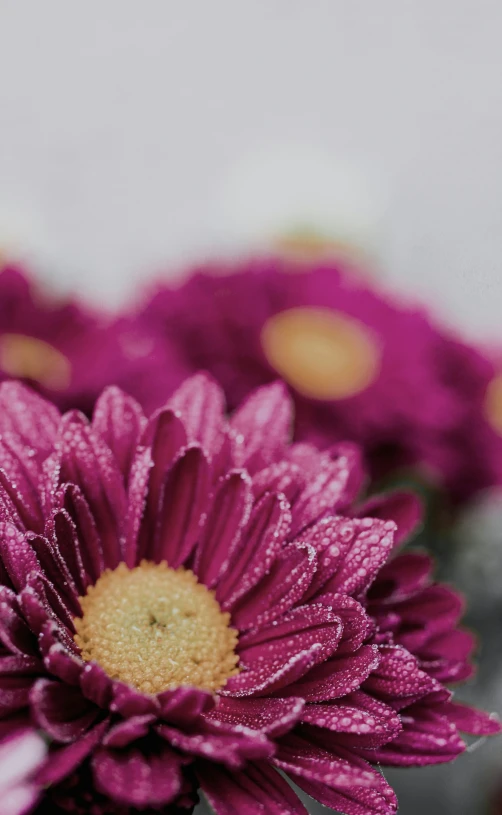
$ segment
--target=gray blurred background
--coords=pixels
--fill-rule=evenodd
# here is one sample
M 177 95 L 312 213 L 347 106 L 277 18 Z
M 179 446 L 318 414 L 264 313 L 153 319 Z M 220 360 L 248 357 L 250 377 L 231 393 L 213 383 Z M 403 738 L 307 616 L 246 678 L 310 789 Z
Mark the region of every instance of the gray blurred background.
M 188 0 L 90 0 L 80 4 L 59 0 L 0 0 L 0 251 L 26 257 L 39 273 L 58 288 L 78 291 L 93 301 L 114 305 L 133 296 L 134 286 L 153 274 L 178 275 L 183 263 L 206 254 L 244 251 L 269 244 L 286 230 L 307 226 L 356 249 L 374 275 L 422 299 L 469 337 L 502 347 L 500 308 L 502 301 L 502 3 L 498 0 L 259 0 L 252 2 Z M 472 624 L 484 634 L 479 677 L 463 694 L 496 709 L 502 709 L 501 502 L 496 500 L 468 516 L 458 535 L 458 555 L 448 572 L 470 596 Z M 479 746 L 452 766 L 388 774 L 400 793 L 402 815 L 485 813 L 486 792 L 502 772 L 501 741 Z

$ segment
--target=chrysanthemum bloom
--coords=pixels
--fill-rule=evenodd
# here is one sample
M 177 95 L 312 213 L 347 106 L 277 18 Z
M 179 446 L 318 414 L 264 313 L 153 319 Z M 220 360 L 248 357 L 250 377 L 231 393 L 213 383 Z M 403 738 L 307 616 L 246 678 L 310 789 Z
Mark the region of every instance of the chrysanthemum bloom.
M 475 733 L 497 732 L 500 725 L 484 714 L 454 704 L 441 681 L 463 678 L 471 640 L 454 630 L 459 611 L 457 598 L 444 588 L 427 585 L 428 564 L 403 554 L 385 565 L 393 549 L 417 521 L 417 503 L 405 494 L 354 507 L 362 478 L 359 453 L 349 444 L 321 453 L 308 444 L 288 444 L 293 414 L 283 385 L 261 388 L 227 421 L 221 389 L 203 375 L 187 381 L 166 406 L 146 420 L 137 403 L 114 387 L 103 392 L 90 423 L 77 411 L 61 416 L 56 408 L 16 382 L 0 386 L 1 617 L 0 716 L 28 716 L 51 743 L 47 761 L 36 776 L 44 795 L 37 812 L 118 813 L 191 811 L 201 789 L 218 815 L 307 813 L 283 774 L 315 799 L 348 815 L 375 815 L 396 812 L 395 795 L 373 763 L 422 764 L 450 760 L 465 748 L 456 728 Z
M 176 343 L 192 368 L 209 370 L 222 386 L 233 408 L 254 388 L 280 377 L 289 384 L 296 404 L 297 438 L 324 446 L 348 438 L 362 444 L 374 476 L 417 465 L 431 484 L 446 491 L 457 502 L 502 480 L 502 407 L 498 417 L 487 411 L 486 390 L 493 374 L 493 366 L 482 354 L 435 327 L 425 312 L 405 306 L 370 288 L 358 278 L 328 261 L 309 267 L 291 260 L 270 259 L 245 262 L 236 266 L 208 266 L 198 269 L 182 287 L 160 286 L 145 310 L 150 326 L 154 320 L 168 343 Z
M 76 408 L 90 414 L 98 396 L 106 385 L 127 382 L 128 388 L 149 410 L 166 399 L 184 377 L 173 349 L 154 341 L 146 326 L 124 318 L 114 319 L 66 299 L 59 300 L 49 295 L 15 266 L 4 266 L 0 273 L 0 379 L 22 378 L 63 409 Z

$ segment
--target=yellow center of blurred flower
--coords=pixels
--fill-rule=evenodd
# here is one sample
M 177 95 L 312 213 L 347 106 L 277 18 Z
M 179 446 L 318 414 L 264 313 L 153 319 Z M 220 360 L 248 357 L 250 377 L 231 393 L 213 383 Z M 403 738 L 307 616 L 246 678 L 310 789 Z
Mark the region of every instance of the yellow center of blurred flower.
M 486 392 L 484 410 L 487 421 L 498 434 L 502 435 L 502 372 L 494 377 L 489 384 Z
M 378 376 L 380 361 L 380 351 L 368 329 L 360 322 L 336 311 L 320 308 L 296 308 L 278 313 L 268 320 L 262 330 L 261 339 L 264 352 L 269 362 L 279 375 L 304 396 L 321 400 L 337 400 L 352 396 L 366 389 Z
M 344 256 L 353 254 L 354 250 L 348 243 L 331 239 L 315 229 L 307 227 L 299 227 L 281 235 L 274 241 L 274 245 L 280 252 L 301 260 L 308 260 L 331 255 Z
M 13 333 L 0 334 L 0 367 L 6 375 L 13 377 L 33 380 L 44 386 L 56 390 L 63 390 L 70 384 L 71 376 L 71 366 L 68 358 L 47 342 L 26 335 Z
M 238 634 L 230 625 L 230 614 L 222 612 L 213 592 L 199 583 L 191 570 L 169 568 L 165 562 L 158 564 L 142 561 L 140 566 L 130 569 L 122 562 L 114 571 L 106 570 L 94 585 L 88 588 L 86 596 L 80 599 L 83 616 L 74 620 L 76 631 L 75 640 L 85 661 L 97 661 L 109 676 L 133 686 L 144 693 L 154 694 L 165 690 L 187 685 L 214 692 L 224 686 L 229 677 L 238 673 L 236 649 Z

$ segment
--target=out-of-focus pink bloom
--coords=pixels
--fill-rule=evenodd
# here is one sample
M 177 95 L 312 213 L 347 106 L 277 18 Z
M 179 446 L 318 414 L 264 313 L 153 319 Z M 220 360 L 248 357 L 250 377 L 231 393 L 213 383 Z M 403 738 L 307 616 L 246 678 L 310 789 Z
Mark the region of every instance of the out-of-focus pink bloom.
M 231 266 L 213 264 L 201 267 L 181 286 L 160 285 L 144 311 L 150 327 L 154 322 L 167 343 L 176 345 L 192 368 L 209 370 L 221 384 L 232 407 L 238 404 L 251 390 L 280 376 L 288 382 L 295 400 L 297 437 L 325 447 L 337 440 L 352 439 L 363 445 L 374 476 L 417 465 L 429 480 L 446 490 L 454 501 L 462 501 L 502 480 L 502 419 L 498 422 L 487 410 L 486 390 L 494 374 L 492 363 L 484 355 L 434 324 L 424 310 L 408 307 L 327 261 L 312 266 L 285 259 L 261 259 Z
M 78 408 L 90 415 L 98 395 L 105 385 L 127 383 L 128 390 L 150 410 L 166 399 L 184 377 L 174 349 L 155 341 L 146 326 L 125 318 L 114 318 L 67 299 L 60 300 L 50 296 L 21 270 L 13 266 L 5 266 L 0 272 L 0 379 L 19 378 L 30 384 L 63 409 Z
M 24 718 L 18 716 L 5 720 L 0 720 L 0 810 L 3 815 L 22 815 L 32 810 L 40 796 L 40 788 L 34 781 L 35 774 L 42 764 L 45 758 L 47 750 L 44 740 L 30 725 L 28 721 Z M 0 657 L 4 665 L 7 657 Z
M 420 514 L 416 498 L 403 492 L 359 507 L 356 500 L 364 479 L 360 454 L 353 444 L 340 444 L 322 453 L 309 443 L 290 444 L 293 408 L 282 383 L 259 389 L 228 419 L 221 388 L 201 374 L 185 382 L 168 403 L 147 419 L 138 404 L 115 387 L 106 390 L 97 402 L 92 423 L 75 410 L 61 416 L 57 408 L 17 382 L 0 385 L 0 643 L 0 721 L 7 734 L 12 716 L 27 715 L 51 741 L 49 756 L 35 776 L 45 810 L 78 813 L 191 812 L 201 790 L 218 815 L 307 814 L 283 774 L 318 801 L 348 815 L 391 815 L 398 807 L 393 791 L 373 763 L 420 765 L 451 760 L 466 748 L 459 731 L 489 734 L 501 730 L 498 722 L 486 714 L 455 704 L 443 683 L 467 677 L 472 639 L 455 629 L 460 609 L 456 594 L 430 583 L 428 561 L 392 552 L 413 530 Z

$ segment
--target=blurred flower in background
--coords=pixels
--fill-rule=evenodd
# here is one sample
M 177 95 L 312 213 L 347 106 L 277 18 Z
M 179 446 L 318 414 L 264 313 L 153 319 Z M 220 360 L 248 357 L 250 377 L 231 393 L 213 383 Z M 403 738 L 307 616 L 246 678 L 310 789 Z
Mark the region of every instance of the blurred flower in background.
M 155 407 L 167 397 L 183 377 L 183 371 L 174 351 L 165 343 L 159 343 L 143 324 L 121 317 L 112 317 L 106 310 L 98 311 L 67 297 L 57 297 L 33 278 L 28 277 L 19 266 L 6 264 L 0 271 L 0 379 L 20 378 L 64 409 L 77 408 L 88 414 L 92 412 L 97 396 L 106 384 L 126 382 L 129 390 L 147 408 Z
M 40 789 L 34 782 L 33 777 L 45 758 L 47 751 L 45 742 L 29 723 L 28 717 L 18 715 L 7 719 L 3 719 L 0 723 L 0 795 L 2 815 L 22 815 L 31 811 L 40 795 Z
M 368 286 L 352 269 L 349 274 L 342 262 L 320 261 L 299 267 L 295 258 L 267 258 L 234 263 L 211 263 L 197 268 L 182 286 L 158 285 L 141 316 L 170 345 L 174 343 L 188 366 L 209 370 L 223 386 L 231 406 L 235 406 L 252 388 L 282 376 L 294 393 L 297 421 L 297 438 L 326 446 L 340 440 L 355 440 L 363 446 L 375 479 L 406 472 L 412 467 L 424 484 L 444 493 L 452 504 L 458 504 L 500 481 L 502 474 L 502 439 L 495 423 L 487 420 L 486 390 L 495 373 L 492 361 L 433 322 L 424 309 L 411 307 L 385 292 Z
M 382 179 L 364 170 L 361 164 L 308 145 L 286 143 L 275 149 L 271 147 L 244 156 L 228 170 L 214 203 L 212 231 L 217 247 L 235 252 L 275 251 L 305 261 L 321 257 L 343 258 L 348 269 L 353 262 L 373 273 L 382 257 L 384 239 L 383 228 L 386 195 Z

